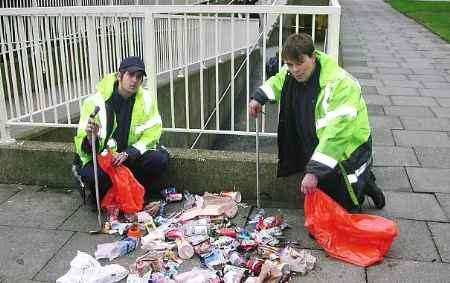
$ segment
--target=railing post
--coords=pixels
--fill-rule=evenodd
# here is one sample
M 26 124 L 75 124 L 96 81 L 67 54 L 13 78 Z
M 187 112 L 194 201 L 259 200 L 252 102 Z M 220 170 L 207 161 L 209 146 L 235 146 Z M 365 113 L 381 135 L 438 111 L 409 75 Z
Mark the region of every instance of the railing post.
M 150 93 L 157 95 L 157 85 L 156 62 L 155 29 L 154 18 L 153 13 L 148 8 L 145 13 L 144 24 L 144 34 L 143 32 L 144 40 L 144 47 L 143 58 L 146 68 L 147 78 L 146 87 L 149 89 Z
M 95 90 L 96 83 L 99 79 L 98 58 L 97 52 L 98 48 L 98 46 L 97 41 L 95 19 L 93 16 L 89 16 L 88 18 L 87 35 L 89 50 L 89 59 L 90 71 L 91 91 L 94 92 Z
M 337 1 L 329 1 L 334 9 L 333 13 L 328 15 L 328 23 L 327 44 L 327 48 L 326 52 L 333 57 L 337 62 L 339 55 L 340 22 L 341 8 Z
M 9 129 L 8 129 L 6 125 L 7 119 L 6 98 L 5 97 L 3 85 L 3 80 L 0 72 L 0 144 L 6 144 L 15 142 L 15 140 L 10 137 Z

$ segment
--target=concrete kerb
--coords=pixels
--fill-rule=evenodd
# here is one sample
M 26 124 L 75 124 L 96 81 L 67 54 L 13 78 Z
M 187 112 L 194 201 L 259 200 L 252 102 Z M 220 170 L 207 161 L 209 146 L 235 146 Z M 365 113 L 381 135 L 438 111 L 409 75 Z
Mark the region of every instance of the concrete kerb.
M 194 149 L 188 149 L 170 148 L 171 158 L 168 170 L 159 186 L 174 185 L 180 191 L 187 190 L 191 192 L 218 192 L 226 190 L 233 190 L 240 191 L 245 199 L 251 200 L 256 198 L 256 155 L 252 153 Z M 0 169 L 0 183 L 15 183 L 40 185 L 63 188 L 74 188 L 76 184 L 71 172 L 71 166 L 74 154 L 72 144 L 64 143 L 33 141 L 20 141 L 14 144 L 0 145 L 0 161 L 2 165 Z M 276 178 L 277 157 L 273 154 L 260 153 L 260 188 L 263 201 L 279 201 L 286 202 L 292 207 L 297 207 L 302 203 L 296 190 L 298 178 Z

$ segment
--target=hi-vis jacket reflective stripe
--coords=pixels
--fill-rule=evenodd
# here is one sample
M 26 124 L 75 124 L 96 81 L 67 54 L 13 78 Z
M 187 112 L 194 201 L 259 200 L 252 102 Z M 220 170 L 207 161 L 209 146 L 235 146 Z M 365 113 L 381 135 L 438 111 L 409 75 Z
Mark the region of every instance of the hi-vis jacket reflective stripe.
M 148 150 L 154 149 L 159 141 L 162 131 L 162 121 L 158 109 L 156 95 L 140 87 L 136 93 L 135 102 L 132 110 L 130 128 L 128 139 L 128 145 L 134 147 L 142 154 Z M 100 125 L 99 139 L 100 139 L 100 150 L 104 150 L 107 127 L 107 122 L 105 102 L 111 97 L 113 90 L 114 84 L 117 79 L 117 74 L 113 73 L 105 76 L 97 85 L 97 93 L 90 96 L 84 100 L 80 115 L 80 119 L 78 127 L 77 134 L 74 139 L 76 153 L 79 155 L 83 165 L 91 160 L 91 154 L 85 153 L 82 149 L 82 142 L 86 135 L 85 129 L 90 115 L 96 106 L 100 106 L 100 110 L 98 114 L 98 121 Z M 115 118 L 114 120 L 113 131 L 116 127 Z
M 326 54 L 316 51 L 316 57 L 321 67 L 319 83 L 320 91 L 317 97 L 314 114 L 316 132 L 319 142 L 307 164 L 316 163 L 312 167 L 316 169 L 320 167 L 334 170 L 338 164 L 342 162 L 348 174 L 356 175 L 349 181 L 357 181 L 353 178 L 362 172 L 354 172 L 366 163 L 364 170 L 370 160 L 371 150 L 371 144 L 365 147 L 365 143 L 370 143 L 370 128 L 366 106 L 361 94 L 361 88 L 358 82 L 347 72 L 338 66 L 336 62 Z M 280 102 L 284 85 L 287 78 L 292 79 L 286 65 L 276 75 L 268 79 L 259 89 L 259 93 L 263 92 L 267 99 Z M 293 170 L 288 169 L 286 174 L 279 172 L 279 176 L 290 174 Z M 358 158 L 353 158 L 352 154 L 358 151 Z M 286 156 L 279 156 L 281 163 Z M 279 145 L 282 146 L 284 140 L 279 140 Z M 362 149 L 367 154 L 360 154 Z M 355 161 L 350 165 L 349 160 Z

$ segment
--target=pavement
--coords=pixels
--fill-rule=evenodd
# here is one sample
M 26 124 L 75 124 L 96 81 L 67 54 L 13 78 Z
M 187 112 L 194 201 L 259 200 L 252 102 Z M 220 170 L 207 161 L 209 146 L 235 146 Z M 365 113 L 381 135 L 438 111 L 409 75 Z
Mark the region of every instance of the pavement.
M 381 211 L 368 209 L 367 212 L 382 215 L 393 219 L 398 224 L 400 232 L 383 262 L 369 268 L 362 268 L 330 258 L 308 237 L 303 225 L 303 210 L 269 207 L 268 212 L 280 211 L 292 227 L 286 237 L 299 241 L 319 257 L 316 269 L 304 277 L 297 277 L 296 282 L 449 282 L 450 272 L 450 46 L 425 28 L 395 11 L 381 0 L 341 0 L 342 9 L 341 32 L 343 64 L 361 83 L 371 116 L 371 124 L 374 130 L 374 169 L 378 184 L 386 191 L 387 206 Z M 70 261 L 76 254 L 77 250 L 93 253 L 97 244 L 112 240 L 111 236 L 91 236 L 87 232 L 96 227 L 96 215 L 82 206 L 77 193 L 63 190 L 50 190 L 44 187 L 16 185 L 0 185 L 0 282 L 53 282 L 68 270 Z M 242 209 L 236 221 L 242 224 L 250 210 Z M 133 257 L 123 257 L 117 261 L 125 265 L 132 261 Z

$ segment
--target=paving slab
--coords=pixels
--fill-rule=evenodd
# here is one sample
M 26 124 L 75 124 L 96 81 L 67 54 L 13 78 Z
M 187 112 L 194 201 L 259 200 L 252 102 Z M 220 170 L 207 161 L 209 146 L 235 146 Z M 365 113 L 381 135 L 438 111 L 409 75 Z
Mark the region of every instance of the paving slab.
M 414 147 L 414 150 L 420 163 L 424 167 L 446 168 L 450 168 L 450 148 L 446 148 L 442 147 L 441 148 L 429 147 Z
M 443 262 L 450 263 L 450 223 L 441 223 L 429 222 L 428 224 L 430 228 L 432 235 L 438 249 Z
M 34 279 L 41 281 L 46 281 L 55 282 L 57 278 L 65 274 L 70 268 L 70 261 L 77 255 L 77 251 L 85 252 L 93 256 L 96 250 L 97 244 L 112 242 L 118 240 L 116 236 L 100 234 L 98 235 L 91 235 L 87 233 L 78 232 L 69 240 L 37 275 Z M 102 265 L 110 264 L 110 261 L 101 260 Z M 111 262 L 112 263 L 118 263 L 118 259 Z M 127 264 L 122 266 L 127 267 Z M 128 257 L 122 257 L 122 259 Z
M 358 73 L 354 72 L 356 73 L 352 73 L 353 76 L 358 79 L 373 79 L 373 75 L 370 73 Z
M 337 260 L 328 256 L 322 251 L 312 251 L 312 254 L 317 257 L 317 262 L 314 270 L 308 273 L 304 276 L 295 276 L 292 282 L 343 282 L 353 283 L 366 282 L 365 277 L 365 272 L 363 268 Z
M 393 59 L 390 61 L 387 59 L 384 60 L 373 60 L 367 61 L 368 66 L 371 67 L 376 67 L 389 68 L 389 67 L 393 68 L 397 68 L 401 66 L 401 64 L 402 60 L 400 59 L 395 60 Z
M 385 81 L 401 81 L 406 82 L 404 81 L 409 81 L 409 79 L 407 75 L 401 74 L 390 74 L 388 75 L 376 73 L 376 74 L 373 75 L 378 79 L 380 79 L 384 82 Z M 385 59 L 388 60 L 390 59 Z
M 435 117 L 434 113 L 428 108 L 430 107 L 412 106 L 384 106 L 384 108 L 386 115 L 399 116 L 420 117 Z
M 4 184 L 0 185 L 0 204 L 6 201 L 11 197 L 22 189 L 19 185 L 11 185 Z
M 361 86 L 362 90 L 362 93 L 365 95 L 369 95 L 369 94 L 373 95 L 377 95 L 379 94 L 377 88 L 374 86 Z
M 444 76 L 440 75 L 417 75 L 413 74 L 415 75 L 408 75 L 408 78 L 411 80 L 419 81 L 424 82 L 447 82 L 446 78 Z
M 432 89 L 450 89 L 450 82 L 428 82 L 426 81 L 422 84 L 424 84 L 425 88 Z
M 381 81 L 383 82 L 383 84 L 387 87 L 397 87 L 414 88 L 416 88 L 414 89 L 423 87 L 423 84 L 421 82 L 415 81 L 398 80 L 394 80 L 386 79 Z
M 397 68 L 381 67 L 377 67 L 377 72 L 381 74 L 402 74 L 404 75 L 413 74 L 413 72 L 411 68 Z
M 80 202 L 77 195 L 72 193 L 66 193 L 60 190 L 43 190 L 39 187 L 33 187 L 30 189 L 25 189 L 16 194 L 6 202 L 0 205 L 0 223 L 4 225 L 18 225 L 25 227 L 35 227 L 55 229 L 65 220 L 77 210 L 80 205 Z
M 406 169 L 412 185 L 413 191 L 418 192 L 435 192 L 450 193 L 450 169 L 423 168 L 418 168 L 408 167 Z
M 375 72 L 375 68 L 373 68 L 365 66 L 349 66 L 344 68 L 350 73 L 373 73 Z
M 440 261 L 439 255 L 436 249 L 426 222 L 420 221 L 395 219 L 395 222 L 399 228 L 399 232 L 386 256 L 392 258 L 408 260 L 427 261 L 431 262 L 434 261 Z
M 445 147 L 450 147 L 450 139 L 447 132 L 428 131 L 421 131 L 399 130 L 392 130 L 395 141 L 398 146 L 422 146 Z
M 440 206 L 433 194 L 426 194 L 402 192 L 385 191 L 386 201 L 386 206 L 381 210 L 369 209 L 368 212 L 383 216 L 413 220 L 434 221 L 448 222 L 449 220 Z
M 431 107 L 432 111 L 435 113 L 438 118 L 450 118 L 450 107 Z
M 376 86 L 376 87 L 380 86 L 384 86 L 381 82 L 373 79 L 358 79 L 359 84 L 362 86 Z
M 394 140 L 390 129 L 374 128 L 373 127 L 372 132 L 373 145 L 380 146 L 394 146 Z
M 399 118 L 400 117 L 392 116 L 382 116 L 370 115 L 369 118 L 370 124 L 372 128 L 394 129 L 403 129 L 403 126 Z
M 389 97 L 385 96 L 378 95 L 364 94 L 364 99 L 367 105 L 392 105 L 391 101 L 390 101 Z
M 402 167 L 373 167 L 372 170 L 376 177 L 376 182 L 379 187 L 383 190 L 390 191 L 398 191 L 411 192 L 412 189 L 404 168 Z
M 436 101 L 433 97 L 410 96 L 409 96 L 391 96 L 392 103 L 393 105 L 408 106 L 436 106 L 438 105 Z
M 450 94 L 449 93 L 449 89 L 420 89 L 420 94 L 423 96 L 435 97 L 439 97 L 448 98 Z
M 420 94 L 419 93 L 418 89 L 405 87 L 397 87 L 391 86 L 389 87 L 377 87 L 378 92 L 380 95 L 389 96 L 395 95 L 402 96 L 417 96 Z
M 376 105 L 371 104 L 367 105 L 367 108 L 369 116 L 374 115 L 380 116 L 385 114 L 384 110 L 382 105 Z
M 419 162 L 417 160 L 416 156 L 411 148 L 401 147 L 374 146 L 373 149 L 374 162 L 374 166 L 419 166 Z
M 434 263 L 428 262 L 410 261 L 387 259 L 384 262 L 378 265 L 368 268 L 367 273 L 367 282 L 374 283 L 380 283 L 387 282 L 385 283 L 398 282 L 414 282 L 420 283 L 425 282 L 430 283 L 434 282 L 438 283 L 447 282 L 450 277 L 450 264 L 436 262 Z
M 43 281 L 38 281 L 30 280 L 14 277 L 2 277 L 0 274 L 0 282 L 3 283 L 49 283 L 51 282 Z
M 450 218 L 450 194 L 436 193 L 436 196 L 441 207 L 445 212 L 448 218 Z
M 96 209 L 94 212 L 89 206 L 82 206 L 77 209 L 75 213 L 68 218 L 62 225 L 58 227 L 58 229 L 70 231 L 78 231 L 87 232 L 98 229 L 98 225 L 97 214 Z
M 345 59 L 345 57 L 343 61 L 343 66 L 348 67 L 354 66 L 363 67 L 368 67 L 367 62 L 368 61 L 361 61 L 349 59 Z
M 416 69 L 425 68 L 434 68 L 433 64 L 429 62 L 428 63 L 416 62 L 405 62 L 400 64 L 402 68 L 410 68 L 414 73 Z
M 445 107 L 450 107 L 450 98 L 436 98 L 436 99 L 438 102 L 440 106 Z
M 69 240 L 73 233 L 68 231 L 46 230 L 31 228 L 26 228 L 14 226 L 0 226 L 0 256 L 0 275 L 8 278 L 13 278 L 18 281 L 21 280 L 31 280 L 36 273 L 39 272 L 61 247 Z
M 405 117 L 401 117 L 400 119 L 406 130 L 412 130 L 435 131 L 450 131 L 450 120 L 446 118 L 429 118 Z
M 264 208 L 265 214 L 266 217 L 273 216 L 278 214 L 282 215 L 285 222 L 290 225 L 290 229 L 283 230 L 283 235 L 286 239 L 291 241 L 295 241 L 299 243 L 301 248 L 314 249 L 322 249 L 315 242 L 314 240 L 310 238 L 306 229 L 304 226 L 304 211 L 299 209 L 270 208 Z M 258 211 L 255 207 L 252 212 L 249 218 L 250 220 L 253 219 L 258 212 Z M 254 228 L 254 224 L 248 224 L 247 227 L 251 232 Z

